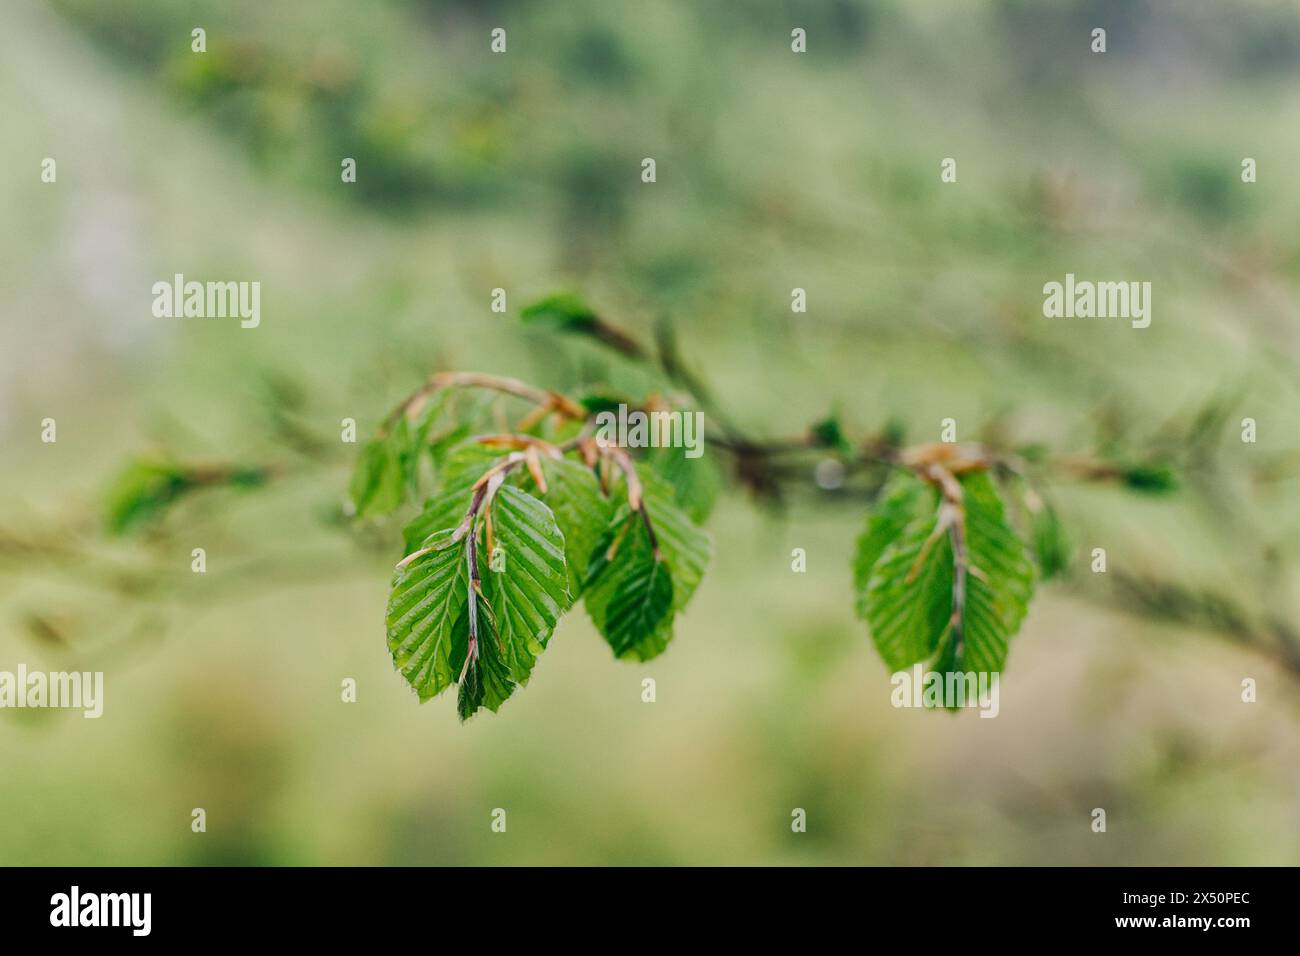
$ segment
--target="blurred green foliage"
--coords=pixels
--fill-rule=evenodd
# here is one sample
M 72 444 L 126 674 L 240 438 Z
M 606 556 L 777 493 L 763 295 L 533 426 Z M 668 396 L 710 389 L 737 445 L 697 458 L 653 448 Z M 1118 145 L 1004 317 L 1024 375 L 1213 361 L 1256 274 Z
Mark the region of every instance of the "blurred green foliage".
M 59 157 L 57 191 L 24 174 L 0 180 L 13 227 L 0 245 L 11 283 L 0 405 L 6 445 L 0 537 L 0 663 L 93 664 L 109 671 L 103 721 L 47 713 L 0 720 L 0 861 L 26 863 L 1291 863 L 1296 857 L 1297 691 L 1273 658 L 1232 647 L 1210 625 L 1128 615 L 1123 573 L 1230 597 L 1217 621 L 1298 619 L 1298 561 L 1300 184 L 1286 173 L 1300 152 L 1300 15 L 1293 4 L 1006 0 L 989 4 L 876 2 L 301 2 L 110 0 L 12 0 L 0 40 L 0 90 L 17 171 Z M 722 493 L 710 521 L 718 552 L 671 648 L 649 668 L 609 668 L 608 648 L 580 618 L 562 623 L 529 690 L 490 723 L 415 708 L 379 642 L 394 530 L 341 520 L 356 448 L 338 442 L 339 420 L 355 417 L 364 439 L 433 367 L 489 369 L 608 403 L 658 387 L 640 367 L 586 339 L 518 325 L 520 306 L 561 287 L 578 291 L 593 311 L 648 345 L 663 316 L 738 428 L 769 437 L 873 436 L 887 446 L 933 439 L 942 418 L 956 417 L 962 440 L 1007 440 L 1036 467 L 1089 450 L 1132 465 L 1128 483 L 1173 493 L 1131 496 L 1113 483 L 1061 484 L 1050 499 L 1075 549 L 1065 583 L 1045 586 L 1022 630 L 997 721 L 891 709 L 887 674 L 845 603 L 864 488 L 792 498 L 782 519 Z M 177 271 L 262 279 L 266 318 L 256 331 L 148 319 L 148 283 Z M 1067 273 L 1153 281 L 1155 318 L 1149 330 L 1043 320 L 1041 286 Z M 169 461 L 284 463 L 258 494 L 190 491 Z M 168 449 L 125 474 L 109 521 L 151 532 L 104 543 L 102 485 L 145 447 Z M 54 579 L 85 551 L 112 561 L 112 575 Z M 1088 810 L 1108 805 L 1119 840 L 1090 833 Z M 57 415 L 59 443 L 41 446 L 30 424 Z M 1092 576 L 1081 556 L 1104 544 L 1112 570 Z M 510 53 L 488 55 L 488 30 L 507 27 Z M 487 829 L 496 806 L 510 809 L 508 838 Z M 193 806 L 210 810 L 206 837 L 188 830 Z M 1259 704 L 1239 703 L 1244 676 L 1260 680 Z M 1089 54 L 1088 32 L 1108 28 L 1109 52 Z M 510 315 L 489 311 L 492 288 L 509 290 Z M 1260 442 L 1243 445 L 1236 423 L 1257 418 Z M 807 28 L 809 53 L 790 54 L 789 30 Z M 187 555 L 206 546 L 210 571 L 191 575 Z M 808 834 L 788 831 L 793 806 L 809 810 Z M 938 183 L 943 157 L 958 159 L 958 183 Z M 359 702 L 340 703 L 339 681 L 357 677 Z M 808 289 L 808 314 L 789 313 L 794 286 Z M 26 624 L 37 611 L 52 628 L 35 644 Z M 1240 183 L 1245 156 L 1259 160 L 1259 183 Z M 658 183 L 639 182 L 643 157 L 657 158 Z M 190 30 L 202 25 L 209 52 L 190 53 Z M 658 703 L 640 703 L 643 677 L 657 680 Z M 359 161 L 355 185 L 338 178 L 345 156 Z M 794 547 L 808 552 L 807 574 L 790 572 Z M 1171 489 L 1166 459 L 1188 480 Z M 1204 437 L 1183 447 L 1199 415 Z

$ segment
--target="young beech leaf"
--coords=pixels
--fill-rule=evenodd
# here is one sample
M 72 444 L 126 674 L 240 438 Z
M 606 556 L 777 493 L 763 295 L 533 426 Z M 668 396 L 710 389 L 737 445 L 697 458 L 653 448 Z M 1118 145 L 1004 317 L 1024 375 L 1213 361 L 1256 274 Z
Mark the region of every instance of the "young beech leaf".
M 712 510 L 723 484 L 723 477 L 714 458 L 707 456 L 687 458 L 681 448 L 666 447 L 651 450 L 645 459 L 658 477 L 673 488 L 673 499 L 677 506 L 698 524 L 707 519 Z
M 456 528 L 466 514 L 472 495 L 469 485 L 461 489 L 445 492 L 437 492 L 425 502 L 421 512 L 403 527 L 404 553 L 410 554 L 424 546 L 432 534 Z
M 363 444 L 354 469 L 349 489 L 357 517 L 388 515 L 400 506 L 407 496 L 418 491 L 420 483 L 420 464 L 426 448 L 430 448 L 430 434 L 440 415 L 445 401 L 445 395 L 439 394 L 430 399 L 411 420 L 401 414 L 383 434 Z
M 1001 486 L 1007 493 L 1013 496 L 1019 519 L 1017 525 L 1030 546 L 1040 577 L 1045 580 L 1057 576 L 1068 568 L 1072 555 L 1072 546 L 1065 528 L 1052 506 L 1043 499 L 1024 477 L 1016 476 Z
M 924 506 L 932 511 L 937 505 L 937 495 L 922 482 L 910 475 L 899 475 L 890 480 L 882 492 L 877 505 L 869 514 L 866 527 L 858 539 L 853 568 L 857 611 L 864 620 L 867 616 L 865 600 L 871 576 L 881 555 L 890 544 L 897 540 L 906 526 L 918 516 L 918 508 Z
M 644 585 L 650 583 L 652 565 L 656 564 L 641 517 L 624 502 L 619 508 L 598 545 L 588 569 L 584 604 L 597 629 L 610 645 L 617 657 L 648 660 L 666 648 L 667 640 L 655 641 L 656 632 L 662 627 L 671 638 L 672 594 L 670 583 L 667 603 L 649 626 L 635 633 L 628 631 L 613 632 L 610 615 L 611 606 L 624 589 L 624 582 L 630 578 Z M 671 569 L 665 567 L 668 579 L 671 583 Z M 660 567 L 665 564 L 661 551 Z
M 544 649 L 560 616 L 572 605 L 565 559 L 565 538 L 548 507 L 530 494 L 507 484 L 499 489 L 492 504 L 495 546 L 501 549 L 504 560 L 499 571 L 491 571 L 491 557 L 484 554 L 483 586 L 494 614 L 502 658 L 512 679 L 521 684 L 527 681 L 537 657 Z
M 465 674 L 458 685 L 457 708 L 461 721 L 467 720 L 479 709 L 484 707 L 495 713 L 517 687 L 505 658 L 501 640 L 496 630 L 497 623 L 490 603 L 476 594 L 478 629 L 476 652 L 472 660 L 465 666 L 469 648 L 469 605 L 467 600 L 458 617 L 452 632 L 451 661 L 456 675 Z
M 467 601 L 467 570 L 463 542 L 431 550 L 396 571 L 387 608 L 387 642 L 395 667 L 416 691 L 422 702 L 439 694 L 455 681 L 459 673 L 452 660 L 452 633 L 458 618 Z M 430 545 L 449 544 L 450 530 L 429 537 Z
M 915 478 L 897 478 L 880 502 L 859 541 L 855 572 L 860 613 L 866 618 L 880 655 L 894 671 L 925 661 L 953 671 L 1001 671 L 1005 661 L 1008 641 L 1020 626 L 1032 594 L 1034 569 L 1019 538 L 1007 523 L 1001 500 L 988 474 L 979 472 L 961 478 L 967 567 L 965 596 L 959 617 L 960 627 L 954 627 L 955 552 L 948 531 L 933 537 L 939 518 L 939 493 Z
M 1017 632 L 1026 613 L 1033 593 L 1035 572 L 1025 548 L 1006 520 L 1003 503 L 990 476 L 982 472 L 968 475 L 962 481 L 966 521 L 967 543 L 970 565 L 979 572 L 968 575 L 963 634 L 960 642 L 953 640 L 954 657 L 952 670 L 984 672 L 1001 671 L 1005 663 L 1010 638 Z
M 397 668 L 425 701 L 458 682 L 458 709 L 463 720 L 483 706 L 494 712 L 518 685 L 525 684 L 561 616 L 573 603 L 565 559 L 565 539 L 547 505 L 513 485 L 500 486 L 490 504 L 494 549 L 504 559 L 498 562 L 481 546 L 476 550 L 482 593 L 474 595 L 477 632 L 472 655 L 470 645 L 468 536 L 453 544 L 454 525 L 461 521 L 469 496 L 452 511 L 446 527 L 424 537 L 421 546 L 430 550 L 396 572 L 388 610 L 388 642 Z
M 404 492 L 404 479 L 402 462 L 397 445 L 387 437 L 370 440 L 361 448 L 350 485 L 350 493 L 357 517 L 389 514 L 401 504 Z
M 589 563 L 584 603 L 595 625 L 619 657 L 646 661 L 663 652 L 671 641 L 675 615 L 687 604 L 703 576 L 711 555 L 711 544 L 707 535 L 673 504 L 672 489 L 650 474 L 643 474 L 644 500 L 652 521 L 664 565 L 671 581 L 671 606 L 655 625 L 638 634 L 619 632 L 611 634 L 610 621 L 611 605 L 628 575 L 645 575 L 652 556 L 648 538 L 640 515 L 632 512 L 625 501 L 619 507 Z M 615 613 L 613 623 L 618 626 L 625 619 Z M 652 582 L 660 595 L 667 592 L 656 582 Z M 607 557 L 610 547 L 616 547 L 612 560 Z
M 473 429 L 464 424 L 460 424 L 430 439 L 428 446 L 430 460 L 432 464 L 435 477 L 439 474 L 451 456 L 461 448 L 463 444 L 473 433 Z
M 1031 514 L 1031 533 L 1035 555 L 1042 578 L 1046 580 L 1055 576 L 1067 569 L 1071 556 L 1071 545 L 1067 534 L 1057 514 L 1050 505 L 1044 503 Z
M 581 594 L 585 573 L 593 553 L 609 521 L 612 508 L 610 501 L 601 493 L 598 481 L 591 470 L 573 461 L 544 459 L 542 465 L 548 488 L 540 497 L 551 510 L 564 539 L 569 591 L 575 600 Z
M 460 444 L 450 449 L 445 455 L 434 477 L 434 490 L 440 493 L 461 492 L 468 494 L 470 488 L 492 464 L 502 459 L 507 453 L 498 448 L 492 448 L 473 441 Z
M 909 499 L 906 522 L 897 522 L 902 513 L 889 516 L 896 534 L 881 550 L 866 579 L 866 588 L 860 596 L 860 603 L 879 652 L 891 670 L 897 671 L 933 657 L 950 618 L 953 576 L 952 549 L 947 535 L 935 539 L 926 547 L 937 523 L 938 493 L 922 484 L 923 493 Z M 861 542 L 860 550 L 868 550 Z
M 421 463 L 427 455 L 432 455 L 431 436 L 446 401 L 447 392 L 440 392 L 428 400 L 412 419 L 401 418 L 389 438 L 397 448 L 405 487 L 412 495 L 418 493 L 421 483 Z
M 674 505 L 673 488 L 651 475 L 643 476 L 644 498 L 651 515 L 659 546 L 672 575 L 674 612 L 681 611 L 689 601 L 703 577 L 712 555 L 712 544 L 709 535 Z
M 671 577 L 663 559 L 655 559 L 648 547 L 634 549 L 635 555 L 615 585 L 605 613 L 604 634 L 616 656 L 622 656 L 630 651 L 649 634 L 654 634 L 661 623 L 672 611 L 673 589 Z M 644 539 L 644 528 L 638 523 L 634 532 Z

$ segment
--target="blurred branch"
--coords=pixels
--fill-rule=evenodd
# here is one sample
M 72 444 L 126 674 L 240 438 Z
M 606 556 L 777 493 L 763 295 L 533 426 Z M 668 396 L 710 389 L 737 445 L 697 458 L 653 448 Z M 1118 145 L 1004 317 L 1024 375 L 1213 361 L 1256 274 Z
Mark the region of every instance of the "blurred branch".
M 1280 619 L 1253 614 L 1240 602 L 1220 593 L 1192 587 L 1174 581 L 1127 573 L 1113 568 L 1107 573 L 1113 594 L 1105 598 L 1092 589 L 1080 589 L 1085 596 L 1113 603 L 1117 597 L 1121 606 L 1133 613 L 1156 620 L 1179 623 L 1210 630 L 1244 648 L 1273 660 L 1300 679 L 1300 632 Z
M 1029 482 L 1066 481 L 1113 484 L 1136 492 L 1165 493 L 1183 484 L 1181 476 L 1215 474 L 1214 447 L 1230 416 L 1235 397 L 1220 392 L 1182 422 L 1171 418 L 1142 447 L 1161 451 L 1137 462 L 1127 458 L 1123 419 L 1103 419 L 1093 454 L 1053 454 L 1037 446 L 1017 446 L 993 427 L 989 442 L 905 447 L 902 428 L 892 421 L 867 438 L 849 438 L 836 415 L 814 422 L 801 434 L 784 438 L 757 437 L 736 423 L 705 380 L 683 360 L 672 323 L 663 317 L 655 325 L 655 348 L 646 348 L 571 297 L 558 303 L 548 299 L 548 316 L 565 331 L 589 337 L 626 360 L 651 369 L 684 394 L 634 399 L 605 395 L 600 400 L 652 411 L 693 401 L 721 429 L 709 443 L 729 459 L 729 476 L 758 502 L 780 506 L 796 487 L 834 494 L 854 493 L 874 502 L 892 469 L 914 468 L 925 456 L 958 455 Z M 51 527 L 24 531 L 0 528 L 0 560 L 21 572 L 75 566 L 83 579 L 131 601 L 182 604 L 247 596 L 252 588 L 281 588 L 287 580 L 306 583 L 349 571 L 354 561 L 344 556 L 327 567 L 313 556 L 264 558 L 233 566 L 198 589 L 178 585 L 182 577 L 153 567 L 131 568 L 93 549 L 82 534 Z M 110 500 L 108 528 L 121 533 L 158 520 L 180 497 L 215 488 L 254 489 L 290 473 L 319 482 L 335 463 L 330 442 L 310 426 L 309 401 L 282 382 L 270 382 L 275 407 L 268 423 L 278 444 L 303 456 L 297 464 L 186 464 L 163 460 L 134 462 L 120 475 Z M 1168 580 L 1111 571 L 1112 601 L 1139 615 L 1206 628 L 1241 646 L 1269 657 L 1300 678 L 1300 633 L 1282 620 L 1253 615 L 1239 602 Z M 526 401 L 533 408 L 513 431 L 476 440 L 524 455 L 590 449 L 596 405 L 514 379 L 485 373 L 440 371 L 406 397 L 382 420 L 381 435 L 403 416 L 414 419 L 432 396 L 445 389 L 485 390 Z M 53 618 L 28 612 L 24 626 L 34 638 L 53 649 L 75 645 L 75 636 Z M 1256 480 L 1292 478 L 1300 452 L 1280 452 L 1256 466 Z M 556 444 L 528 432 L 552 414 L 560 423 L 581 423 L 581 430 Z M 354 542 L 361 542 L 365 527 L 351 524 Z M 1197 493 L 1218 494 L 1215 486 L 1202 484 Z M 1080 588 L 1088 598 L 1100 598 L 1096 588 Z

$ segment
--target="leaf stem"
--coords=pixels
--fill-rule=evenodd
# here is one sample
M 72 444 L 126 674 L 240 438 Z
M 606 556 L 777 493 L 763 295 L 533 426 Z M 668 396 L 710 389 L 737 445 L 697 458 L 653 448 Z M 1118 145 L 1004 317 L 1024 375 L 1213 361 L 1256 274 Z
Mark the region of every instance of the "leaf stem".
M 430 396 L 445 388 L 476 388 L 494 391 L 524 399 L 571 420 L 583 420 L 588 416 L 585 409 L 561 393 L 535 387 L 517 379 L 478 372 L 440 372 L 434 374 L 418 389 L 406 398 L 385 417 L 381 432 L 382 436 L 404 414 L 409 418 L 416 416 Z

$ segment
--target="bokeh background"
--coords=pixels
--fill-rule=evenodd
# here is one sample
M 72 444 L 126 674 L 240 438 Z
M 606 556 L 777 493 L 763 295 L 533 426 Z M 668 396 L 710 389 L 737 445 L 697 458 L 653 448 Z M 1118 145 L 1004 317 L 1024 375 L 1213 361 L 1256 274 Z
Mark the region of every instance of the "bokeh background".
M 0 712 L 0 864 L 1290 864 L 1300 860 L 1300 655 L 1291 644 L 1300 603 L 1300 324 L 1300 4 L 1277 2 L 670 2 L 5 0 L 0 40 L 0 315 L 0 668 L 106 670 L 104 718 L 41 710 Z M 665 656 L 645 666 L 616 662 L 580 611 L 565 618 L 528 686 L 500 711 L 459 725 L 450 698 L 419 706 L 389 662 L 381 623 L 397 528 L 352 525 L 342 511 L 353 447 L 338 443 L 338 421 L 355 416 L 365 433 L 434 367 L 490 370 L 558 388 L 634 374 L 591 347 L 520 325 L 518 307 L 556 289 L 574 289 L 639 338 L 670 315 L 686 358 L 748 430 L 790 436 L 834 410 L 856 435 L 892 424 L 925 442 L 952 416 L 964 435 L 1178 463 L 1180 488 L 1157 496 L 1101 483 L 1062 482 L 1051 490 L 1080 556 L 1105 545 L 1112 571 L 1044 586 L 1012 647 L 998 719 L 890 708 L 888 674 L 852 610 L 849 561 L 866 504 L 850 493 L 794 493 L 780 510 L 728 491 L 711 519 L 715 561 Z M 277 465 L 284 475 L 260 490 L 198 493 L 135 535 L 104 534 L 105 496 L 124 463 L 141 455 Z M 1153 325 L 1044 319 L 1041 285 L 1065 275 L 1153 282 Z M 173 275 L 262 282 L 262 324 L 153 318 L 150 285 Z M 489 30 L 507 28 L 508 54 L 488 54 Z M 207 549 L 209 574 L 189 573 L 191 547 Z M 941 158 L 957 158 L 958 184 L 939 184 Z M 1238 440 L 1243 416 L 1259 421 L 1258 444 Z M 808 54 L 790 53 L 791 28 L 808 30 Z M 207 809 L 208 833 L 190 833 L 190 808 Z M 793 287 L 808 289 L 808 314 L 790 313 Z M 58 184 L 39 182 L 44 156 L 57 158 Z M 357 158 L 357 184 L 339 182 L 343 156 Z M 358 679 L 358 703 L 339 702 L 343 677 Z M 791 548 L 807 549 L 808 573 L 790 573 Z M 1107 808 L 1108 833 L 1090 832 L 1091 808 Z M 658 703 L 640 703 L 642 677 L 657 679 Z M 489 831 L 492 808 L 508 809 L 507 834 Z M 1257 159 L 1259 182 L 1240 182 L 1241 158 Z M 496 286 L 509 292 L 509 314 L 488 310 Z M 1089 52 L 1095 26 L 1108 29 L 1108 53 Z M 193 27 L 207 29 L 207 54 L 189 52 Z M 40 443 L 43 417 L 57 419 L 58 443 Z M 793 807 L 808 810 L 808 833 L 790 832 Z M 657 159 L 658 183 L 640 183 L 644 156 Z M 1258 703 L 1240 702 L 1242 678 L 1258 681 Z

